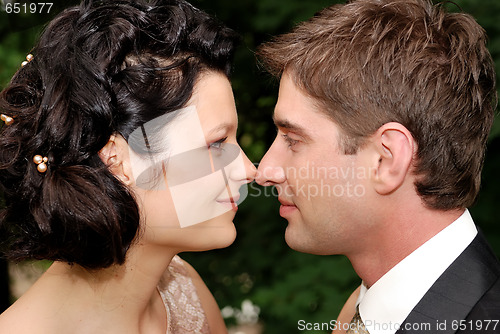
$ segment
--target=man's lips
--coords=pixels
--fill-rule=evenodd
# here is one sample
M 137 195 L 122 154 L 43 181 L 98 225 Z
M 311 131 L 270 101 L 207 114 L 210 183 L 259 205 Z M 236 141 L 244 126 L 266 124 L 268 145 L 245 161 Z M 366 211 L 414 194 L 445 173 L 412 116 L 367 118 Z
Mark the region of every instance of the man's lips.
M 286 206 L 296 206 L 293 203 L 283 198 L 279 197 L 278 199 L 281 204 L 281 205 Z
M 291 202 L 283 198 L 278 198 L 279 202 L 281 203 L 280 210 L 280 216 L 284 217 L 285 218 L 297 210 L 297 207 Z

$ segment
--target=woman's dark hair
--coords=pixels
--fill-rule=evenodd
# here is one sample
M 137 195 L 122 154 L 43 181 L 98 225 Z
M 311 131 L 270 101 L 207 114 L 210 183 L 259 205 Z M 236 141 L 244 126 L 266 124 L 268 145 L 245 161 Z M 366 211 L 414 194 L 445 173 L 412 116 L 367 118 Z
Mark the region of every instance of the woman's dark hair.
M 112 134 L 121 134 L 126 140 L 131 132 L 150 120 L 183 107 L 191 97 L 196 80 L 202 71 L 216 71 L 229 75 L 235 39 L 234 32 L 183 0 L 97 1 L 85 0 L 78 6 L 67 9 L 50 22 L 33 51 L 34 58 L 17 72 L 0 96 L 0 112 L 15 119 L 12 125 L 3 125 L 0 131 L 0 183 L 5 199 L 5 207 L 0 214 L 0 233 L 4 255 L 12 260 L 33 259 L 46 259 L 78 264 L 89 269 L 96 269 L 124 263 L 127 250 L 138 232 L 140 217 L 135 199 L 125 185 L 113 176 L 98 155 Z M 48 156 L 47 172 L 39 173 L 32 159 L 36 155 Z

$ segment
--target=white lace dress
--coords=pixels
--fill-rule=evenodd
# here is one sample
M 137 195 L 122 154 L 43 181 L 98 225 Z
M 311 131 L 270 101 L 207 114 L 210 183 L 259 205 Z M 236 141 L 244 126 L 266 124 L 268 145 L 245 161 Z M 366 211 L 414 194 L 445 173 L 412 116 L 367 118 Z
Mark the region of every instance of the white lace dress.
M 180 257 L 175 256 L 172 261 L 159 284 L 158 289 L 166 308 L 167 316 L 167 334 L 206 334 L 210 333 L 208 325 L 208 322 L 195 287 L 183 262 Z

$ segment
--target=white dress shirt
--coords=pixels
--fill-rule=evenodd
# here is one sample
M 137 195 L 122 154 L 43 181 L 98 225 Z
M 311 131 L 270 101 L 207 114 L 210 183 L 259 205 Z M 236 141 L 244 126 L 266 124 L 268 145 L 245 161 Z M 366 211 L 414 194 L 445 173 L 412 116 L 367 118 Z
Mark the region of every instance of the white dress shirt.
M 477 234 L 477 230 L 468 209 L 455 221 L 418 248 L 396 265 L 369 288 L 362 284 L 357 303 L 361 318 L 370 334 L 392 334 L 396 332 L 412 310 L 422 298 L 433 284 L 452 263 L 465 249 L 470 244 Z

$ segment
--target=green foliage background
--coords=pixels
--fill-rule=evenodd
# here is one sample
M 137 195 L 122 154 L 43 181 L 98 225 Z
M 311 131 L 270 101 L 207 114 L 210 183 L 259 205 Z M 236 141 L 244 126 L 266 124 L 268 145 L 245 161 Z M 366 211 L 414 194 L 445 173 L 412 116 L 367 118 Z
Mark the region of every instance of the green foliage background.
M 235 221 L 238 231 L 238 238 L 232 246 L 226 249 L 181 255 L 198 270 L 215 296 L 220 306 L 240 307 L 242 300 L 248 299 L 261 308 L 260 320 L 264 325 L 265 333 L 298 333 L 297 322 L 302 319 L 308 322 L 328 322 L 336 317 L 344 301 L 359 282 L 347 259 L 340 256 L 314 256 L 295 252 L 288 248 L 283 238 L 286 222 L 278 216 L 278 203 L 271 189 L 251 184 L 250 195 L 240 208 Z M 242 43 L 236 55 L 234 73 L 232 81 L 240 119 L 239 139 L 242 146 L 252 160 L 258 163 L 275 136 L 275 132 L 271 117 L 277 94 L 277 83 L 258 68 L 254 54 L 257 45 L 274 35 L 285 32 L 297 23 L 308 18 L 322 8 L 339 1 L 327 0 L 192 0 L 193 4 L 216 16 L 242 35 Z M 34 14 L 20 15 L 0 13 L 0 87 L 4 86 L 30 50 L 43 26 L 55 13 L 77 1 L 56 1 L 49 15 Z M 483 186 L 478 202 L 471 210 L 473 217 L 486 234 L 496 253 L 500 255 L 500 225 L 497 205 L 500 201 L 499 180 L 496 173 L 500 166 L 500 125 L 497 119 L 491 134 L 483 176 Z M 486 30 L 490 38 L 489 47 L 497 66 L 497 74 L 500 67 L 500 0 L 454 0 L 458 6 L 448 5 L 455 12 L 461 8 L 466 12 L 471 13 Z

